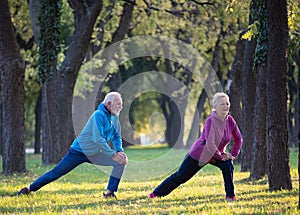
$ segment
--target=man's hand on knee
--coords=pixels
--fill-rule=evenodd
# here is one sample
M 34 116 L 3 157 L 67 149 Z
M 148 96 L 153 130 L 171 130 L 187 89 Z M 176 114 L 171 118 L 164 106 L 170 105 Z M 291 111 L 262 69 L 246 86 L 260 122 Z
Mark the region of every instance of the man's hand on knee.
M 126 164 L 125 162 L 126 165 L 128 163 L 128 159 L 127 155 L 123 152 L 118 152 L 118 154 L 122 156 L 125 160 Z
M 128 163 L 128 159 L 125 153 L 121 152 L 116 152 L 118 153 L 113 154 L 112 159 L 120 164 L 126 164 Z

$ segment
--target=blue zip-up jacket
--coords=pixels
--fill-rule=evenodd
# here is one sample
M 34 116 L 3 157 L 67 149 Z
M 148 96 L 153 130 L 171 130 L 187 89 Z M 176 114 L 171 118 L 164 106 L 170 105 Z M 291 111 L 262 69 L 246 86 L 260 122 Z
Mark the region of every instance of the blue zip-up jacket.
M 108 157 L 111 157 L 115 152 L 123 151 L 122 144 L 121 133 L 121 129 L 119 120 L 118 116 L 112 115 L 106 108 L 103 103 L 100 103 L 97 110 L 91 115 L 88 121 L 83 129 L 78 136 L 72 143 L 71 148 L 77 151 L 83 152 L 85 155 L 90 156 L 96 155 L 97 153 L 101 152 Z M 107 144 L 111 141 L 113 146 L 114 150 Z

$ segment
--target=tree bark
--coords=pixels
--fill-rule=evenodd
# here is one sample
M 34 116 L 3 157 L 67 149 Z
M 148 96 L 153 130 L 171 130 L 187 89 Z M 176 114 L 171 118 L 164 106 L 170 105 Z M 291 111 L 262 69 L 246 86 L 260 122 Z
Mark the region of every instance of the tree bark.
M 1 72 L 2 73 L 0 69 L 0 99 L 1 97 L 0 102 L 0 113 L 2 113 L 2 83 L 1 85 L 2 81 L 2 76 Z M 2 125 L 1 123 L 0 134 L 0 153 L 2 156 L 3 148 L 3 142 L 2 129 Z M 0 114 L 0 121 L 2 124 L 2 114 Z
M 255 39 L 250 41 L 246 41 L 245 48 L 245 52 L 243 61 L 242 72 L 242 113 L 243 119 L 241 127 L 242 132 L 243 136 L 243 146 L 241 152 L 241 171 L 245 172 L 250 170 L 251 166 L 251 153 L 253 138 L 252 136 L 254 128 L 253 123 L 254 116 L 255 94 L 255 75 L 253 71 L 253 58 L 255 51 L 256 43 Z M 254 23 L 250 14 L 249 20 L 249 24 Z M 253 0 L 250 10 L 253 6 L 254 2 Z
M 287 12 L 287 4 L 286 0 L 276 0 L 278 1 L 267 0 L 268 18 L 268 45 L 267 68 L 267 129 L 267 138 L 268 146 L 267 150 L 268 154 L 268 174 L 269 190 L 292 189 L 289 161 L 288 132 L 287 129 L 287 85 L 287 57 L 288 35 Z
M 184 123 L 184 119 L 183 115 L 184 105 L 182 105 L 184 102 L 184 98 L 180 97 L 182 98 L 177 97 L 177 101 L 180 101 L 180 104 L 179 104 L 175 102 L 167 95 L 166 96 L 162 96 L 162 101 L 164 102 L 161 102 L 164 115 L 166 119 L 166 129 L 165 136 L 169 147 L 182 148 L 184 147 L 183 139 Z M 174 71 L 170 60 L 166 58 L 164 61 L 165 66 L 167 73 L 168 74 L 172 76 L 174 75 Z M 164 50 L 165 56 L 170 56 L 169 52 L 170 50 L 164 46 L 162 46 Z
M 52 164 L 56 163 L 60 161 L 60 157 L 58 156 L 60 153 L 59 141 L 57 133 L 57 123 L 58 125 L 56 113 L 58 112 L 55 100 L 57 99 L 56 82 L 57 80 L 55 76 L 50 81 L 43 83 L 42 88 L 42 150 L 42 165 Z
M 298 180 L 299 184 L 298 189 L 299 187 L 300 188 L 300 142 L 299 144 L 300 136 L 300 129 L 299 120 L 298 122 L 298 143 L 297 141 L 298 147 Z M 299 46 L 297 49 L 296 53 L 294 57 L 296 63 L 297 65 L 299 69 L 300 67 L 300 43 Z M 298 71 L 298 100 L 300 97 L 300 74 Z M 300 209 L 300 189 L 299 189 L 298 196 L 298 209 Z M 300 103 L 298 101 L 298 114 L 300 117 L 300 109 L 299 105 Z
M 201 129 L 199 124 L 201 115 L 203 113 L 204 109 L 204 105 L 207 99 L 207 94 L 205 90 L 203 89 L 198 99 L 195 113 L 193 118 L 191 128 L 187 139 L 186 146 L 188 148 L 190 148 L 197 138 L 199 138 L 201 134 Z
M 243 61 L 245 50 L 245 41 L 241 39 L 240 38 L 236 45 L 236 55 L 230 73 L 229 80 L 232 80 L 232 85 L 231 83 L 229 90 L 228 88 L 228 93 L 230 97 L 231 105 L 231 114 L 234 118 L 238 125 L 241 126 L 242 122 L 242 110 L 241 106 L 242 96 L 241 91 L 242 93 L 242 69 Z
M 288 106 L 288 121 L 289 141 L 289 146 L 292 147 L 297 147 L 298 145 L 297 141 L 298 141 L 297 137 L 297 133 L 299 129 L 298 126 L 299 122 L 298 107 L 299 98 L 298 97 L 298 88 L 296 79 L 294 76 L 296 73 L 296 66 L 294 66 L 292 61 L 290 59 L 288 66 L 288 93 L 290 100 L 290 102 Z
M 251 162 L 250 178 L 255 179 L 259 179 L 267 174 L 267 158 L 266 153 L 267 155 L 266 138 L 266 81 L 266 65 L 261 65 L 257 67 L 256 90 L 256 99 L 254 113 L 254 119 L 253 126 L 254 124 L 253 140 Z
M 42 118 L 42 90 L 41 90 L 38 97 L 35 108 L 35 136 L 34 149 L 34 153 L 36 154 L 40 154 L 41 146 L 41 136 Z
M 58 112 L 58 118 L 63 120 L 59 120 L 58 129 L 59 134 L 60 152 L 60 157 L 64 156 L 67 152 L 71 144 L 75 137 L 72 116 L 72 111 L 73 93 L 78 73 L 83 61 L 90 43 L 90 39 L 93 32 L 94 25 L 101 10 L 103 5 L 103 1 L 96 0 L 92 1 L 84 2 L 86 1 L 69 0 L 68 2 L 74 11 L 75 23 L 75 31 L 72 40 L 61 67 L 59 68 L 58 75 L 58 96 L 57 100 Z
M 226 87 L 226 91 L 227 91 L 230 98 L 231 107 L 230 110 L 232 116 L 233 116 L 239 127 L 241 130 L 242 120 L 242 108 L 241 104 L 242 100 L 242 68 L 245 50 L 245 41 L 241 39 L 241 34 L 238 41 L 236 44 L 236 55 L 230 71 L 228 77 L 228 81 Z M 237 157 L 236 162 L 240 163 L 241 161 L 241 155 Z M 230 144 L 230 151 L 233 144 Z
M 25 131 L 24 120 L 24 99 L 25 97 L 24 82 L 25 64 L 20 54 L 19 48 L 16 41 L 13 30 L 13 26 L 7 0 L 0 1 L 0 67 L 1 77 L 2 99 L 2 124 L 1 122 L 2 132 L 3 150 L 2 154 L 3 160 L 3 173 L 6 174 L 26 172 L 25 149 L 25 139 L 24 135 Z

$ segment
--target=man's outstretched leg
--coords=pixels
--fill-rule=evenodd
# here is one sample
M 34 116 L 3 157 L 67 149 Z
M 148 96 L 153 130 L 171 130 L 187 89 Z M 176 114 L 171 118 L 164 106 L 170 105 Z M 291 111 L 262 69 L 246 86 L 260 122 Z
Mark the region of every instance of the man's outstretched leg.
M 27 195 L 32 191 L 36 191 L 47 184 L 57 179 L 66 174 L 82 163 L 90 161 L 87 158 L 83 153 L 76 151 L 71 148 L 67 154 L 53 169 L 46 173 L 41 176 L 32 183 L 31 183 L 29 187 L 24 187 L 14 195 Z

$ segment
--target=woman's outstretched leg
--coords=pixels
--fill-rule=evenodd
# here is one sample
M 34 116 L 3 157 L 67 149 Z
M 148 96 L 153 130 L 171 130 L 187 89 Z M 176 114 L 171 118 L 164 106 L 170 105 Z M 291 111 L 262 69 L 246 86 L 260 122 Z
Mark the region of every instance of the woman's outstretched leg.
M 190 179 L 202 168 L 199 164 L 197 160 L 195 160 L 188 155 L 187 155 L 183 161 L 179 169 L 175 173 L 171 175 L 167 178 L 158 186 L 157 186 L 153 192 L 149 194 L 148 198 L 160 197 L 168 195 L 170 193 L 180 185 L 186 182 Z

